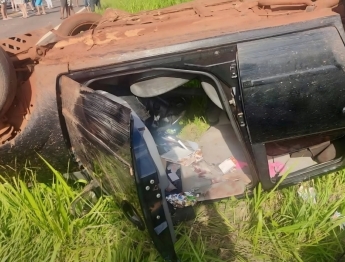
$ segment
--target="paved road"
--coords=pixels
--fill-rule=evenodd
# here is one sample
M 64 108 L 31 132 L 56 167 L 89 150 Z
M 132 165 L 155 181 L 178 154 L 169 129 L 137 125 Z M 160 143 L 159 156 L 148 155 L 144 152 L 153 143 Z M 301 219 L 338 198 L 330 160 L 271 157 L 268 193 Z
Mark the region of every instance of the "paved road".
M 46 26 L 51 25 L 55 27 L 61 23 L 60 16 L 60 0 L 54 0 L 52 1 L 54 8 L 50 9 L 45 9 L 47 14 L 47 15 L 36 16 L 34 12 L 28 11 L 29 18 L 25 19 L 19 18 L 22 16 L 20 12 L 12 13 L 12 9 L 8 9 L 8 15 L 14 18 L 6 21 L 0 20 L 0 38 L 5 38 L 13 36 L 18 34 L 22 34 L 38 28 Z M 74 7 L 75 12 L 76 12 L 83 8 L 81 7 L 78 8 Z M 79 4 L 82 4 L 83 0 L 79 0 Z

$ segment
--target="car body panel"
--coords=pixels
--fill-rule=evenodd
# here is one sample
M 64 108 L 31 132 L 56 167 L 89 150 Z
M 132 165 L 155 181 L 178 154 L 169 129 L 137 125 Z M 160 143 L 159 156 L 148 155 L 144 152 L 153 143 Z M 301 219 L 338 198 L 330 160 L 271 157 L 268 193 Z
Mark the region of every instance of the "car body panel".
M 238 49 L 239 68 L 241 76 L 242 94 L 246 121 L 252 143 L 267 142 L 325 132 L 345 127 L 345 97 L 341 95 L 345 92 L 345 55 L 345 47 L 339 33 L 335 27 L 324 27 L 322 28 L 294 33 L 287 35 L 258 40 L 239 44 Z
M 128 37 L 108 39 L 105 37 L 117 35 L 117 28 L 110 27 L 98 31 L 88 32 L 84 35 L 71 39 L 60 41 L 47 54 L 41 63 L 50 64 L 64 62 L 68 62 L 70 71 L 74 71 L 87 68 L 94 68 L 102 66 L 118 64 L 123 62 L 155 57 L 182 52 L 196 50 L 227 44 L 244 42 L 253 40 L 326 26 L 333 26 L 342 29 L 342 24 L 338 14 L 326 9 L 306 13 L 296 14 L 278 19 L 274 19 L 262 20 L 262 16 L 257 16 L 258 21 L 253 21 L 253 19 L 240 16 L 238 23 L 233 24 L 233 19 L 225 24 L 222 16 L 219 21 L 215 22 L 214 26 L 208 30 L 206 26 L 211 26 L 211 23 L 205 18 L 192 26 L 184 26 L 178 30 L 171 34 L 171 26 L 180 27 L 177 20 L 177 22 L 172 21 L 170 25 L 164 28 L 164 22 L 154 26 L 150 34 L 139 34 L 132 37 Z M 130 30 L 137 31 L 142 27 L 137 26 L 133 26 Z M 343 35 L 342 30 L 338 30 Z M 159 30 L 160 25 L 163 29 Z M 142 25 L 143 28 L 147 25 Z M 157 31 L 154 31 L 157 26 Z

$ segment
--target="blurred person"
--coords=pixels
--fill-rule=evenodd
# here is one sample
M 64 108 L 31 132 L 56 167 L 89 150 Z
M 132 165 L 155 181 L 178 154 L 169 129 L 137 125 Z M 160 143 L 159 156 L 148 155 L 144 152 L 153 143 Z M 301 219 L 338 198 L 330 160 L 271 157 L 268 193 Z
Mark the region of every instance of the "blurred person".
M 41 15 L 40 8 L 42 9 L 42 14 L 44 15 L 46 14 L 43 3 L 43 0 L 36 0 L 35 4 L 37 9 L 37 15 Z
M 97 5 L 97 1 L 95 0 L 89 0 L 90 6 L 90 8 L 91 12 L 95 12 L 95 6 Z
M 6 0 L 0 0 L 1 11 L 2 19 L 4 20 L 8 20 L 13 18 L 9 17 L 8 18 L 7 11 L 7 5 Z
M 66 10 L 66 15 L 68 18 L 68 11 L 67 0 L 60 0 L 60 6 L 61 4 L 60 13 L 60 19 L 65 19 L 65 18 L 64 14 Z
M 12 11 L 16 11 L 17 12 L 18 11 L 18 7 L 14 2 L 14 0 L 11 0 L 11 5 Z
M 25 4 L 28 5 L 30 6 L 28 7 L 32 10 L 30 11 L 34 11 L 34 6 L 31 1 L 32 0 L 25 0 Z
M 68 16 L 71 16 L 71 11 L 74 15 L 75 13 L 75 12 L 73 8 L 73 5 L 72 0 L 67 0 Z
M 52 9 L 53 7 L 52 0 L 46 0 L 47 6 L 48 9 Z
M 90 0 L 84 0 L 84 4 L 87 11 L 88 12 L 90 12 L 91 11 L 90 6 Z
M 19 7 L 21 11 L 23 16 L 21 17 L 24 18 L 28 18 L 27 9 L 26 5 L 25 0 L 14 0 L 14 3 L 19 6 Z

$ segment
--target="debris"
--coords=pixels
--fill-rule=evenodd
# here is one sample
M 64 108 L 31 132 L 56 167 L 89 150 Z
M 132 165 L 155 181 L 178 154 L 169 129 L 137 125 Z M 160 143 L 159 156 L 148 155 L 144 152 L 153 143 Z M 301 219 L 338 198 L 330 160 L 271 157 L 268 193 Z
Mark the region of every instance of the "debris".
M 170 135 L 174 135 L 178 133 L 178 129 L 176 128 L 172 129 L 172 128 L 169 129 L 168 130 L 167 128 L 166 133 Z
M 179 147 L 173 147 L 171 150 L 160 156 L 163 158 L 168 161 L 173 163 L 177 163 L 177 164 L 184 159 L 189 157 L 193 152 L 189 150 Z
M 188 145 L 187 146 L 180 140 L 178 140 L 178 141 L 171 137 L 165 137 L 164 140 L 177 143 L 176 144 L 176 145 L 174 146 L 167 152 L 161 155 L 161 157 L 167 161 L 177 164 L 180 164 L 184 166 L 188 166 L 195 162 L 198 162 L 203 159 L 201 150 L 200 150 L 198 146 L 195 142 L 188 141 Z M 193 149 L 197 147 L 197 150 Z M 189 142 L 193 143 L 191 145 Z M 183 148 L 179 147 L 182 146 Z M 179 145 L 181 146 L 175 146 Z
M 314 205 L 316 202 L 316 190 L 312 187 L 306 188 L 301 185 L 297 191 L 299 196 L 305 201 L 311 200 Z
M 200 162 L 203 158 L 201 150 L 200 149 L 198 150 L 193 152 L 193 153 L 189 158 L 185 159 L 180 163 L 185 166 L 189 166 L 190 164 Z
M 234 162 L 229 158 L 225 160 L 218 166 L 223 173 L 224 174 L 226 174 L 233 170 L 236 166 Z
M 177 176 L 177 172 L 180 168 L 180 165 L 173 163 L 169 163 L 167 167 L 167 170 L 171 172 L 169 173 L 168 174 L 168 175 L 172 182 L 176 181 L 180 179 L 178 175 Z
M 199 162 L 201 163 L 195 164 L 193 165 L 194 171 L 199 177 L 206 177 L 206 173 L 207 174 L 211 173 L 210 169 L 208 168 L 204 162 Z
M 175 173 L 180 169 L 180 165 L 172 163 L 171 163 L 167 166 L 167 170 L 172 171 L 170 172 Z
M 190 141 L 188 140 L 187 142 L 191 148 L 195 151 L 199 150 L 199 146 L 196 142 Z
M 340 218 L 344 218 L 344 217 L 340 212 L 336 211 L 331 218 L 332 221 L 333 219 L 333 221 L 338 219 Z M 345 228 L 345 222 L 344 222 L 339 225 L 340 229 L 340 230 L 344 230 Z
M 270 163 L 268 164 L 269 168 L 269 174 L 271 178 L 275 177 L 277 173 L 278 174 L 279 173 L 284 169 L 285 165 L 279 162 L 273 162 L 275 163 Z
M 167 201 L 172 204 L 175 208 L 183 208 L 189 206 L 193 206 L 196 204 L 197 200 L 197 198 L 190 192 L 186 192 L 178 194 L 173 194 L 166 197 Z

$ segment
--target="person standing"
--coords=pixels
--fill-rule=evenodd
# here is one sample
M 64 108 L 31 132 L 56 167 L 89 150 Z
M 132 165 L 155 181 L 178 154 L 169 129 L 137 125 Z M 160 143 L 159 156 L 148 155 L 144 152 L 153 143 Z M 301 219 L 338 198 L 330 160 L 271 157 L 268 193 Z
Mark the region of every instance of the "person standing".
M 46 14 L 45 11 L 43 3 L 43 0 L 36 0 L 35 4 L 37 9 L 37 15 L 41 15 L 40 8 L 42 9 L 42 14 L 44 15 Z
M 16 11 L 17 13 L 18 9 L 16 8 L 18 8 L 16 4 L 15 5 L 14 0 L 11 0 L 11 3 L 12 11 Z
M 61 4 L 60 13 L 60 19 L 65 19 L 65 18 L 64 14 L 66 10 L 66 15 L 68 18 L 68 11 L 67 0 L 60 0 L 60 6 Z
M 30 11 L 34 11 L 34 6 L 31 1 L 32 0 L 25 0 L 26 5 L 29 5 L 29 8 L 32 10 Z
M 87 11 L 88 12 L 90 12 L 91 11 L 90 6 L 90 0 L 84 0 L 84 4 Z
M 95 12 L 95 8 L 97 5 L 97 0 L 90 0 L 89 4 L 90 2 L 90 8 L 91 12 Z
M 24 18 L 28 18 L 27 10 L 25 0 L 14 0 L 14 3 L 18 5 L 21 10 L 23 16 L 21 17 Z
M 0 0 L 1 11 L 2 19 L 4 20 L 8 20 L 13 18 L 9 17 L 8 18 L 7 11 L 7 5 L 6 0 Z
M 73 14 L 75 14 L 75 12 L 73 8 L 73 4 L 72 0 L 67 0 L 67 10 L 68 16 L 71 16 L 71 12 Z
M 52 0 L 46 0 L 47 6 L 48 9 L 52 9 L 53 7 Z

